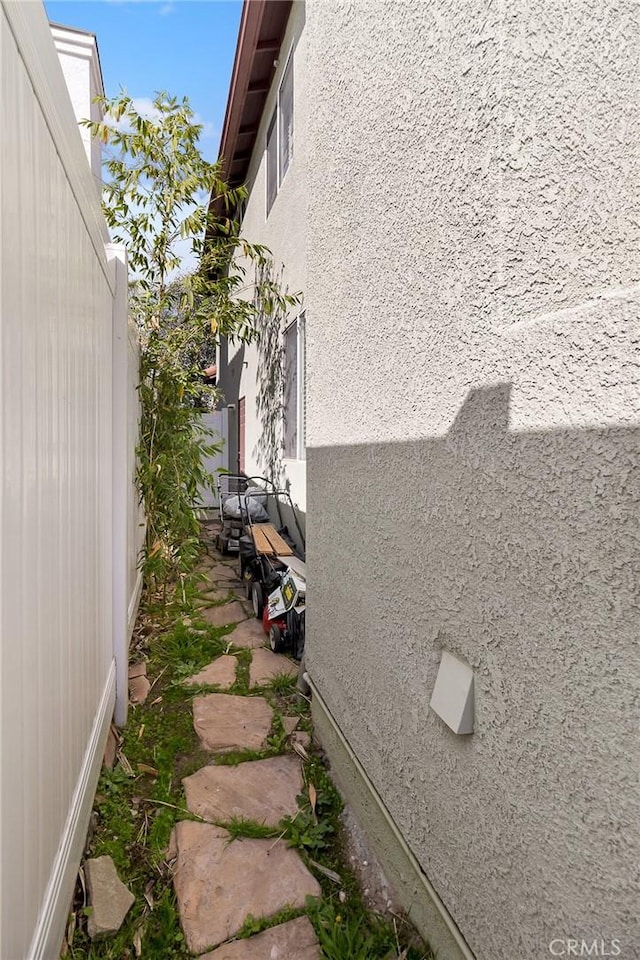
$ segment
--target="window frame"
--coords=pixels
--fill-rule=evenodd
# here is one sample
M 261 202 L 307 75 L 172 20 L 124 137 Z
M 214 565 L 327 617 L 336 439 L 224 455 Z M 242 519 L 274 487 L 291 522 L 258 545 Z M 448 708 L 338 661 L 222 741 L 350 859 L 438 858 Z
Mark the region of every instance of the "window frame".
M 291 167 L 294 156 L 295 132 L 294 120 L 295 112 L 295 81 L 293 57 L 295 42 L 293 40 L 286 58 L 278 86 L 275 105 L 272 112 L 266 129 L 264 142 L 265 160 L 265 203 L 266 217 L 268 217 L 288 172 Z M 291 69 L 292 95 L 291 102 L 291 112 L 293 135 L 287 168 L 282 175 L 281 166 L 281 109 L 280 102 L 282 87 L 290 65 Z M 270 205 L 268 188 L 269 180 L 269 133 L 275 128 L 276 141 L 275 145 L 276 179 L 276 188 Z
M 283 460 L 287 461 L 302 462 L 306 461 L 306 319 L 306 309 L 302 309 L 298 315 L 283 330 L 283 341 L 289 331 L 296 326 L 296 352 L 295 356 L 296 372 L 296 390 L 295 394 L 296 414 L 296 439 L 295 456 L 288 456 L 283 453 Z M 286 412 L 286 405 L 283 401 L 283 414 L 282 427 L 283 451 L 285 446 Z M 286 398 L 287 379 L 285 367 L 283 390 Z

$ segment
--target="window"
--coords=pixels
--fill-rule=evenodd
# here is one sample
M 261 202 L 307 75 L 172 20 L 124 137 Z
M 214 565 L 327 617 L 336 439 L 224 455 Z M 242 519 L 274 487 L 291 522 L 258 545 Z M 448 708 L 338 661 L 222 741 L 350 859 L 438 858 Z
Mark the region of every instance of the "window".
M 288 459 L 306 460 L 305 441 L 305 397 L 306 375 L 305 348 L 305 316 L 303 312 L 284 332 L 284 457 Z
M 285 69 L 280 87 L 278 107 L 279 113 L 279 183 L 281 183 L 288 169 L 293 153 L 293 58 L 290 56 Z
M 293 154 L 293 56 L 290 52 L 278 91 L 276 107 L 271 118 L 267 132 L 266 145 L 266 210 L 268 215 L 290 164 Z
M 277 111 L 276 109 L 270 122 L 267 134 L 267 214 L 270 210 L 278 191 L 277 161 L 278 157 L 277 142 Z

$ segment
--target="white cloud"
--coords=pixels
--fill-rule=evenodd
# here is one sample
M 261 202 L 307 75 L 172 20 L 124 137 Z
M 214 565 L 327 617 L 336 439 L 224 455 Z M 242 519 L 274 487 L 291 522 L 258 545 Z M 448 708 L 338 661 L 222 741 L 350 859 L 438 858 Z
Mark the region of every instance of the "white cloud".
M 161 119 L 161 112 L 154 106 L 153 101 L 150 97 L 132 97 L 132 106 L 140 115 L 146 119 L 150 119 L 155 121 Z
M 155 108 L 153 103 L 153 99 L 149 97 L 132 97 L 132 108 L 144 118 L 154 121 L 158 121 L 161 117 L 160 111 Z M 206 140 L 210 140 L 214 139 L 219 135 L 219 131 L 215 124 L 205 119 L 200 114 L 194 113 L 194 122 L 202 126 L 201 139 Z M 114 124 L 117 129 L 124 131 L 130 131 L 131 128 L 125 116 Z
M 202 126 L 202 131 L 201 135 L 202 139 L 213 139 L 218 136 L 219 132 L 217 127 L 211 122 L 206 120 L 200 116 L 197 112 L 194 116 L 194 121 Z

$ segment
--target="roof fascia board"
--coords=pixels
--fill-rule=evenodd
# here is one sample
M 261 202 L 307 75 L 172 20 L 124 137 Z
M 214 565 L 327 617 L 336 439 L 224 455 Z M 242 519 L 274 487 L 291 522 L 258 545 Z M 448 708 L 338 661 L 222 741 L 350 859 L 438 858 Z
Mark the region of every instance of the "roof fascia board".
M 267 0 L 244 0 L 237 45 L 219 152 L 224 164 L 223 171 L 224 176 L 228 173 L 228 165 L 235 149 L 244 101 L 248 91 L 250 76 Z

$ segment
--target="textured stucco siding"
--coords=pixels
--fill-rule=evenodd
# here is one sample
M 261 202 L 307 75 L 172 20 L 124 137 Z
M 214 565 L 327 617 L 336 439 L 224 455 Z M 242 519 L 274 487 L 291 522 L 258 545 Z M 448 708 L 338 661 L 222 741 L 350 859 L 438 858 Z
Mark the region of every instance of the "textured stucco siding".
M 307 5 L 308 177 L 307 363 L 308 367 L 308 668 L 321 693 L 418 860 L 479 960 L 536 960 L 546 956 L 553 937 L 620 938 L 624 957 L 640 957 L 638 858 L 639 561 L 640 121 L 640 6 L 631 2 L 387 3 L 313 0 Z M 476 733 L 456 738 L 428 707 L 442 649 L 471 663 L 476 677 Z
M 281 48 L 278 66 L 262 118 L 248 175 L 249 196 L 243 221 L 242 232 L 249 242 L 267 245 L 273 256 L 273 277 L 279 281 L 283 292 L 304 294 L 306 277 L 307 204 L 306 181 L 307 174 L 306 135 L 307 117 L 306 48 L 304 28 L 304 3 L 295 1 Z M 235 383 L 222 380 L 221 387 L 227 394 L 227 402 L 236 402 L 235 393 L 240 397 L 244 396 L 246 405 L 245 473 L 265 475 L 283 484 L 289 482 L 293 501 L 303 512 L 306 508 L 306 465 L 304 461 L 285 461 L 282 456 L 282 359 L 279 352 L 282 346 L 282 336 L 273 336 L 263 348 L 255 344 L 234 349 L 231 345 L 228 360 Z M 278 87 L 292 46 L 294 71 L 294 115 L 293 158 L 267 218 L 266 213 L 266 133 L 276 103 Z M 301 308 L 291 307 L 286 323 L 293 321 Z M 238 431 L 235 419 L 230 417 L 230 430 Z M 263 404 L 257 402 L 262 392 Z

